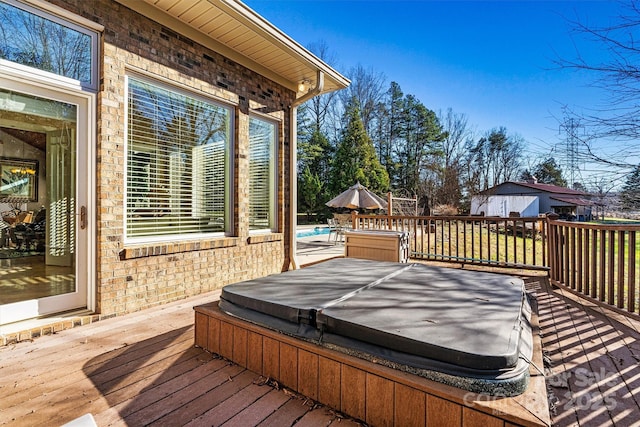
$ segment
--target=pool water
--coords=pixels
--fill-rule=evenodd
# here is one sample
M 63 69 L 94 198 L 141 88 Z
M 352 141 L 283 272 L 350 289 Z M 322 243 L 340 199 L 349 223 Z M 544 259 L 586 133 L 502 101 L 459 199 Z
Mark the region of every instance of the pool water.
M 325 235 L 329 234 L 329 228 L 327 227 L 316 227 L 312 229 L 301 230 L 297 231 L 296 236 L 297 238 L 314 236 L 319 235 Z

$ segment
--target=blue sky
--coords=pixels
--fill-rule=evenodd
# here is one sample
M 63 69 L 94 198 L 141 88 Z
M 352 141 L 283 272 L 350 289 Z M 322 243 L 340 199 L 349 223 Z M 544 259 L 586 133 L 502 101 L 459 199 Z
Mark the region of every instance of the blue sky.
M 601 106 L 606 95 L 590 86 L 593 76 L 569 70 L 559 70 L 552 60 L 558 57 L 573 59 L 578 51 L 588 58 L 598 59 L 602 52 L 580 35 L 572 31 L 571 20 L 603 27 L 614 22 L 621 11 L 620 3 L 612 1 L 467 1 L 301 0 L 245 0 L 246 4 L 304 46 L 324 40 L 336 58 L 335 69 L 346 74 L 351 67 L 359 64 L 385 75 L 387 82 L 397 81 L 405 94 L 413 94 L 427 107 L 437 112 L 451 107 L 454 112 L 466 114 L 470 123 L 480 135 L 501 125 L 524 138 L 529 152 L 536 156 L 554 155 L 559 164 L 564 162 L 565 135 L 559 129 L 564 104 L 577 111 Z M 593 173 L 593 165 L 580 165 L 585 176 Z

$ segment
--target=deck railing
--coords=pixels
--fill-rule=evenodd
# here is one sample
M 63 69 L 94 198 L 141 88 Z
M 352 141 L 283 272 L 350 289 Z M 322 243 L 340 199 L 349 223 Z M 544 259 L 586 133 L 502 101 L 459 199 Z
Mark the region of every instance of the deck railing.
M 547 240 L 546 219 L 542 217 L 518 218 L 467 216 L 397 216 L 353 215 L 353 227 L 359 229 L 379 229 L 399 231 L 408 231 L 410 236 L 410 256 L 417 260 L 446 261 L 460 263 L 532 269 L 548 269 L 546 244 Z
M 561 286 L 596 303 L 605 305 L 622 313 L 640 315 L 640 225 L 612 225 L 562 221 L 544 217 L 514 218 L 467 216 L 408 216 L 352 215 L 353 227 L 359 229 L 379 229 L 401 231 L 408 231 L 410 236 L 410 255 L 413 259 L 528 269 L 548 270 L 550 279 L 554 285 Z
M 614 225 L 592 224 L 549 220 L 549 254 L 550 280 L 553 284 L 561 286 L 599 303 L 603 303 L 625 313 L 640 313 L 639 287 L 638 280 L 640 276 L 640 237 L 640 225 Z

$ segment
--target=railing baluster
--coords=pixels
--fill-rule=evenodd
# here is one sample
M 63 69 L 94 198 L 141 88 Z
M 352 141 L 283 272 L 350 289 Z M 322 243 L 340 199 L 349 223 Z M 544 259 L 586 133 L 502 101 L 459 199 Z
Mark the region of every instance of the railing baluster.
M 463 223 L 463 241 L 464 247 L 463 252 L 463 256 L 466 260 L 468 258 L 467 243 L 467 230 L 468 220 L 464 220 Z M 473 226 L 473 223 L 470 224 Z
M 607 233 L 604 229 L 600 231 L 599 252 L 599 292 L 598 299 L 603 302 L 605 302 L 606 280 L 606 243 Z
M 583 284 L 583 291 L 585 295 L 590 295 L 590 265 L 589 261 L 590 235 L 590 230 L 585 229 L 583 234 L 584 234 L 583 246 L 580 251 L 583 252 L 583 262 L 582 266 Z
M 570 239 L 569 233 L 567 231 L 569 227 L 563 226 L 563 230 L 561 238 L 562 238 L 562 251 L 564 274 L 564 279 L 563 279 L 565 283 L 571 283 L 570 278 L 570 265 L 569 261 Z
M 509 252 L 510 242 L 509 244 L 510 237 L 516 238 L 513 234 L 515 229 L 515 222 L 510 220 L 504 225 L 506 226 L 504 234 L 505 243 L 504 248 L 504 254 L 505 262 L 510 263 L 514 263 L 514 259 L 517 249 L 515 243 Z M 508 229 L 511 228 L 511 237 L 510 235 Z
M 445 235 L 444 230 L 444 220 L 440 220 L 440 250 L 441 260 L 444 260 Z
M 480 261 L 481 263 L 484 258 L 482 252 L 484 248 L 484 246 L 482 243 L 482 237 L 483 233 L 482 234 L 483 229 L 481 224 L 480 229 L 480 234 L 479 232 L 480 239 L 478 245 L 479 243 L 480 249 Z M 487 222 L 483 223 L 487 226 L 487 230 L 489 226 Z
M 513 220 L 512 225 L 513 248 L 513 259 L 510 261 L 514 263 L 514 264 L 517 263 L 517 247 L 516 236 L 517 224 L 517 220 Z M 508 246 L 505 241 L 505 244 L 505 254 L 509 254 L 507 246 Z M 508 239 L 508 235 L 509 234 L 505 233 L 505 240 L 506 242 Z M 509 262 L 508 258 L 507 261 Z
M 628 274 L 628 285 L 627 291 L 628 309 L 631 313 L 635 312 L 636 302 L 636 254 L 636 231 L 629 231 L 627 264 Z M 638 305 L 640 309 L 640 302 Z
M 570 266 L 570 272 L 572 287 L 573 289 L 577 289 L 576 276 L 576 253 L 577 255 L 576 246 L 576 229 L 571 226 L 570 233 L 570 244 L 569 249 L 570 249 L 568 262 Z
M 472 221 L 471 224 L 471 235 L 472 233 L 471 240 L 471 257 L 475 257 L 475 249 L 476 245 L 475 243 L 476 239 L 475 234 L 476 225 L 476 221 Z
M 624 260 L 625 258 L 626 246 L 625 231 L 619 229 L 618 234 L 617 249 L 618 254 L 617 267 L 617 273 L 618 271 L 616 287 L 617 303 L 618 308 L 624 308 L 625 288 L 625 264 Z
M 549 221 L 545 220 L 542 222 L 542 226 L 541 230 L 543 234 L 541 239 L 542 245 L 542 251 L 543 260 L 542 265 L 550 265 L 550 258 L 549 260 L 550 252 L 549 247 L 550 245 L 548 241 L 551 235 L 551 230 L 548 222 Z
M 431 219 L 430 219 L 426 222 L 428 222 L 428 242 L 426 250 L 427 257 L 425 258 L 430 259 L 432 259 L 432 255 L 434 252 L 432 249 L 433 244 L 433 240 L 434 240 L 436 236 L 435 229 L 435 224 L 433 224 Z M 433 229 L 433 233 L 432 232 Z
M 491 250 L 494 248 L 491 244 L 491 232 L 492 228 L 493 227 L 489 226 L 487 234 L 487 259 L 491 261 L 492 257 Z M 495 227 L 494 228 L 498 226 L 498 221 L 494 219 L 495 220 L 492 220 L 495 225 Z M 496 259 L 498 259 L 498 252 L 496 249 Z
M 549 250 L 550 254 L 549 257 L 550 275 L 552 280 L 558 281 L 560 277 L 559 274 L 559 270 L 558 255 L 557 255 L 559 243 L 558 242 L 558 229 L 559 227 L 555 225 L 548 230 L 549 241 Z
M 607 282 L 607 303 L 611 305 L 615 305 L 615 298 L 614 300 L 615 292 L 614 284 L 615 270 L 615 230 L 609 230 L 608 237 L 607 253 L 608 257 Z
M 540 232 L 544 226 L 544 223 L 538 221 L 534 221 L 533 223 L 532 234 L 532 253 L 533 257 L 532 260 L 532 264 L 535 265 L 537 264 L 537 249 L 538 231 L 538 227 L 542 227 L 540 228 Z M 526 265 L 526 260 L 525 263 Z
M 592 239 L 591 242 L 591 252 L 590 250 L 591 258 L 591 296 L 596 299 L 598 295 L 598 257 L 598 229 L 592 229 L 591 232 Z
M 451 250 L 452 235 L 451 234 L 451 224 L 452 220 L 451 219 L 447 219 L 448 239 L 447 237 L 448 247 L 447 254 L 450 255 L 452 251 Z
M 523 264 L 526 265 L 527 263 L 527 237 L 531 238 L 533 241 L 535 240 L 533 232 L 536 229 L 532 226 L 536 225 L 532 223 L 531 231 L 532 230 L 531 234 L 530 235 L 527 231 L 527 223 L 524 219 L 522 220 L 523 246 L 522 244 L 523 249 L 522 254 Z
M 456 258 L 459 258 L 459 239 L 460 235 L 459 230 L 459 220 L 455 219 L 455 228 L 456 242 L 455 246 L 456 250 Z

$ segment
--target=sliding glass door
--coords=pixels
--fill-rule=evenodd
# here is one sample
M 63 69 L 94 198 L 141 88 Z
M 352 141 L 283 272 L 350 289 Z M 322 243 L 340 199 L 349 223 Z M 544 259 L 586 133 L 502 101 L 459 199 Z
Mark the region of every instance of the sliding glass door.
M 88 124 L 89 98 L 4 79 L 0 75 L 0 325 L 58 312 L 87 307 L 88 255 L 91 251 L 88 246 L 87 199 L 88 156 L 89 128 Z

